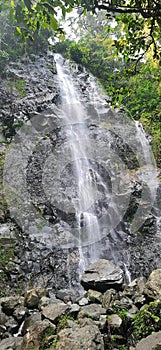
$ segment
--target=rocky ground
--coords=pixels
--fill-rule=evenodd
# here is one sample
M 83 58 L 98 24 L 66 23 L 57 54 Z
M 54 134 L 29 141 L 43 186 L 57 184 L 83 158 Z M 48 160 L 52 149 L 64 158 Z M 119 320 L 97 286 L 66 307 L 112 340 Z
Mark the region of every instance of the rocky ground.
M 161 343 L 161 317 L 160 313 L 161 305 L 161 269 L 153 271 L 147 280 L 143 277 L 135 279 L 128 285 L 124 284 L 124 275 L 122 270 L 107 260 L 101 260 L 96 263 L 89 266 L 82 277 L 82 284 L 86 290 L 81 297 L 75 290 L 60 289 L 54 294 L 52 289 L 46 290 L 43 288 L 33 288 L 19 295 L 15 295 L 4 297 L 0 299 L 0 338 L 0 350 L 72 350 L 159 350 Z

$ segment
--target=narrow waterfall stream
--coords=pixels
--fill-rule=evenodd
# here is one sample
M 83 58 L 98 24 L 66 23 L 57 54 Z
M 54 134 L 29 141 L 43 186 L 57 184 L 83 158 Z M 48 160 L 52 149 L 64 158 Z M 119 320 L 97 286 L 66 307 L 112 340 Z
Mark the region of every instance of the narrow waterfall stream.
M 91 262 L 93 262 L 100 258 L 100 253 L 94 244 L 101 239 L 100 229 L 98 219 L 95 210 L 93 206 L 95 202 L 97 189 L 97 184 L 96 180 L 100 177 L 92 167 L 92 165 L 89 160 L 90 142 L 88 135 L 86 123 L 87 112 L 83 105 L 79 94 L 67 66 L 63 65 L 63 59 L 59 54 L 55 54 L 55 58 L 60 89 L 61 103 L 63 115 L 64 117 L 65 131 L 68 143 L 69 151 L 71 155 L 74 175 L 76 180 L 76 190 L 75 194 L 70 194 L 74 209 L 79 232 L 79 256 L 80 254 L 79 270 L 81 275 L 85 268 Z M 82 248 L 86 240 L 90 242 L 88 249 L 88 258 L 84 256 Z

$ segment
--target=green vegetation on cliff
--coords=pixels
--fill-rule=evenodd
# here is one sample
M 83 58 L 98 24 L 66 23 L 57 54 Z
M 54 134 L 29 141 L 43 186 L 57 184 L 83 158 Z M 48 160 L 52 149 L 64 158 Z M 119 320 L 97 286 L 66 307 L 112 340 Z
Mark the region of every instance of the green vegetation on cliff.
M 104 23 L 104 15 L 101 14 L 96 17 L 87 16 L 85 24 L 80 20 L 78 32 L 79 32 L 79 42 L 68 40 L 58 43 L 55 48 L 57 50 L 67 57 L 86 67 L 99 81 L 105 92 L 109 97 L 109 101 L 113 107 L 123 107 L 130 117 L 140 121 L 143 125 L 146 132 L 152 136 L 152 145 L 155 158 L 159 167 L 161 167 L 161 82 L 161 68 L 158 62 L 153 58 L 152 54 L 146 55 L 146 60 L 139 62 L 136 66 L 136 62 L 132 60 L 124 61 L 122 57 L 117 54 L 114 44 L 116 33 L 119 37 L 121 34 L 121 27 L 117 34 L 114 29 L 114 37 L 110 35 L 108 27 L 104 27 L 100 24 Z

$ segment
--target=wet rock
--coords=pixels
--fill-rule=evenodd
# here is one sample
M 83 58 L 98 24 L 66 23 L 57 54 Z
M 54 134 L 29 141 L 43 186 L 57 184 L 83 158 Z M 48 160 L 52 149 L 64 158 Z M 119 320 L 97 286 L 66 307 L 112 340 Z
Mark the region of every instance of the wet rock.
M 124 295 L 131 296 L 138 295 L 136 296 L 141 295 L 142 295 L 144 291 L 146 280 L 144 277 L 139 277 L 135 279 L 129 284 L 130 285 L 125 286 L 123 293 Z
M 9 333 L 13 335 L 13 334 L 17 333 L 19 326 L 18 322 L 16 322 L 16 320 L 12 317 L 10 316 L 5 324 L 6 329 Z
M 32 289 L 28 291 L 27 292 L 25 296 L 25 300 L 24 302 L 25 306 L 27 306 L 29 308 L 37 308 L 40 300 L 44 295 L 45 297 L 47 293 L 45 289 L 41 288 L 35 288 L 33 289 Z
M 22 335 L 25 335 L 25 333 L 30 331 L 37 322 L 41 321 L 41 313 L 39 312 L 35 312 L 33 313 L 28 317 L 26 319 L 23 325 L 22 330 Z
M 92 326 L 92 327 L 87 325 L 87 326 L 81 328 L 75 329 L 77 330 L 68 329 L 62 330 L 58 335 L 58 342 L 56 346 L 56 350 L 88 350 L 104 350 L 104 347 L 103 338 L 97 326 Z
M 133 304 L 132 300 L 126 297 L 121 297 L 120 295 L 120 298 L 115 300 L 114 302 L 110 304 L 110 307 L 113 308 L 117 307 L 118 308 L 121 310 L 122 308 L 122 310 L 126 310 L 126 311 L 133 308 L 134 304 Z M 109 309 L 110 311 L 110 308 Z
M 48 319 L 53 322 L 57 323 L 59 319 L 61 316 L 66 314 L 69 310 L 69 306 L 64 303 L 56 302 L 58 303 L 53 303 L 43 308 L 42 313 L 43 317 L 47 318 Z
M 56 326 L 54 325 L 48 320 L 44 320 L 42 321 L 37 321 L 26 335 L 24 336 L 23 341 L 22 348 L 23 350 L 28 349 L 34 348 L 39 349 L 41 348 L 41 344 L 45 335 L 46 334 L 53 333 L 54 335 Z
M 21 323 L 24 319 L 26 315 L 28 315 L 29 312 L 27 308 L 25 307 L 18 307 L 20 308 L 16 308 L 13 313 L 14 318 L 16 319 L 18 323 Z
M 105 292 L 106 290 L 111 288 L 120 289 L 122 288 L 123 280 L 123 272 L 120 268 L 115 266 L 111 261 L 103 259 L 100 260 L 96 262 L 97 263 L 92 264 L 87 268 L 82 277 L 81 282 L 83 286 L 86 290 L 91 289 L 93 289 L 101 292 Z
M 100 315 L 99 322 L 98 321 L 98 326 L 101 332 L 105 332 L 107 329 L 107 315 Z
M 157 332 L 157 333 L 152 334 L 147 337 L 142 339 L 136 346 L 136 350 L 159 350 L 161 347 L 161 332 Z
M 52 302 L 51 298 L 44 296 L 39 300 L 38 309 L 41 310 L 45 307 L 51 303 L 52 303 Z
M 109 316 L 108 319 L 108 324 L 110 327 L 111 328 L 120 328 L 121 324 L 122 326 L 122 321 L 121 316 L 120 318 L 117 314 L 113 314 Z
M 157 229 L 157 222 L 156 217 L 152 216 L 154 215 L 149 215 L 145 220 L 144 224 L 140 228 L 139 230 L 142 235 L 151 234 L 155 235 L 154 234 L 156 233 Z
M 146 284 L 145 283 L 144 293 L 150 298 L 155 300 L 156 299 L 161 299 L 161 269 L 153 270 L 149 277 Z
M 72 317 L 76 317 L 78 313 L 80 310 L 80 306 L 77 304 L 71 304 L 70 307 L 68 314 L 72 316 Z
M 116 300 L 117 296 L 117 292 L 113 289 L 111 289 L 107 290 L 103 295 L 102 304 L 102 306 L 107 309 L 110 307 L 111 303 L 113 304 L 114 300 Z
M 5 313 L 2 311 L 2 307 L 0 305 L 0 325 L 6 324 L 4 323 L 7 321 L 7 317 Z
M 87 295 L 86 295 L 90 302 L 97 303 L 101 303 L 103 298 L 103 297 L 102 293 L 94 290 L 89 289 L 87 293 Z
M 129 319 L 133 319 L 134 315 L 138 312 L 138 308 L 134 305 L 132 305 L 132 306 L 127 312 L 127 314 L 126 314 Z
M 88 305 L 89 301 L 88 298 L 83 297 L 83 299 L 82 297 L 79 301 L 79 305 L 81 306 Z
M 81 318 L 86 317 L 86 316 L 95 320 L 99 320 L 100 316 L 101 315 L 102 315 L 106 314 L 106 310 L 99 304 L 91 304 L 89 305 L 83 306 L 81 309 L 81 310 L 78 315 L 78 318 Z
M 14 297 L 5 297 L 0 299 L 0 305 L 1 303 L 2 310 L 6 315 L 10 316 L 12 315 L 14 310 L 17 306 L 22 305 L 23 307 L 24 299 L 23 297 L 16 296 Z
M 23 338 L 19 337 L 16 338 L 12 337 L 7 338 L 9 339 L 5 339 L 0 342 L 0 349 L 3 350 L 20 350 L 24 349 L 22 347 Z
M 79 296 L 78 292 L 76 290 L 68 289 L 61 289 L 56 292 L 56 297 L 61 300 L 65 302 L 66 302 L 70 301 L 75 302 Z

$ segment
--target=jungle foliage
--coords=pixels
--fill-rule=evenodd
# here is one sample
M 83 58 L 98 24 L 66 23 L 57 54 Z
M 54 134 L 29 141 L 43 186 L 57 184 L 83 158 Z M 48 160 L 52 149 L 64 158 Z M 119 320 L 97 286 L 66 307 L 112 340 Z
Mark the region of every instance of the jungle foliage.
M 102 9 L 105 13 L 107 18 L 115 18 L 115 20 L 118 25 L 122 24 L 123 29 L 121 38 L 115 40 L 115 45 L 127 60 L 131 57 L 140 58 L 152 46 L 154 58 L 159 59 L 161 58 L 160 44 L 161 12 L 161 4 L 160 0 L 118 0 L 99 0 L 52 0 L 5 0 L 7 1 L 0 0 L 0 10 L 9 9 L 11 19 L 17 23 L 17 32 L 23 36 L 32 38 L 34 32 L 42 28 L 51 28 L 61 34 L 62 34 L 62 29 L 59 24 L 58 15 L 60 12 L 65 19 L 67 13 L 71 12 L 75 8 L 80 9 L 84 13 L 97 13 Z M 108 26 L 109 30 L 112 28 Z

